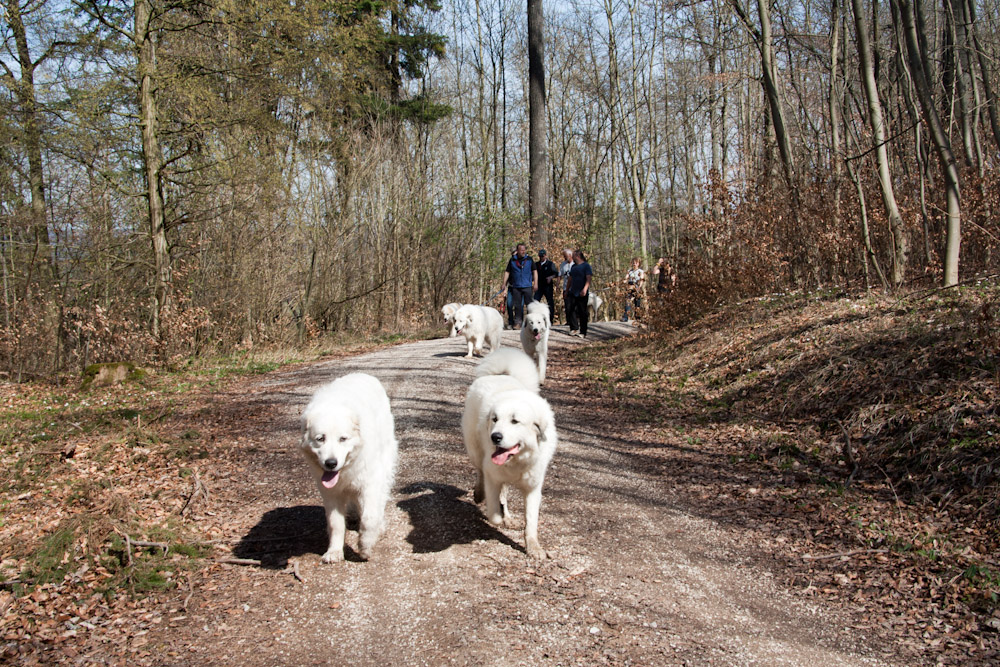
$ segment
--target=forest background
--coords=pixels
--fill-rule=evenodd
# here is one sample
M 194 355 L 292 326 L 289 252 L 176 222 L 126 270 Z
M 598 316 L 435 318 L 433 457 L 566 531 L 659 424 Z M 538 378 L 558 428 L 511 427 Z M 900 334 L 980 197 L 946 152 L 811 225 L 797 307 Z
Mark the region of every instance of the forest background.
M 545 6 L 545 211 L 533 221 L 528 216 L 528 55 L 524 3 L 416 0 L 134 0 L 3 0 L 0 115 L 0 372 L 14 381 L 76 371 L 101 360 L 165 365 L 192 355 L 303 343 L 333 332 L 411 331 L 432 322 L 446 301 L 486 302 L 497 289 L 504 260 L 516 240 L 546 243 L 553 258 L 567 244 L 589 249 L 599 287 L 614 290 L 633 255 L 648 269 L 663 255 L 681 279 L 658 323 L 680 324 L 710 305 L 783 290 L 948 285 L 996 271 L 999 135 L 997 102 L 1000 5 L 994 0 L 791 1 L 743 0 L 558 2 Z

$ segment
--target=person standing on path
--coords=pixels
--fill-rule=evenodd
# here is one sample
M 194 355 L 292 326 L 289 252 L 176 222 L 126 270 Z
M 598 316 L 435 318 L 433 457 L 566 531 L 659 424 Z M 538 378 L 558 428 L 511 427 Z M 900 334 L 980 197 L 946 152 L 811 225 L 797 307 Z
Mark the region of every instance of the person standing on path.
M 639 320 L 645 286 L 645 273 L 641 266 L 641 260 L 638 256 L 632 259 L 632 267 L 626 274 L 624 280 L 626 293 L 625 310 L 622 320 L 624 322 Z
M 569 325 L 571 330 L 578 328 L 578 324 L 572 319 L 571 310 L 571 299 L 569 293 L 569 272 L 573 265 L 573 251 L 567 248 L 562 251 L 564 260 L 559 267 L 559 278 L 561 282 L 561 289 L 563 300 L 565 319 L 565 323 Z
M 573 314 L 570 324 L 570 335 L 581 335 L 586 338 L 589 320 L 588 298 L 593 272 L 591 267 L 587 261 L 584 253 L 580 248 L 573 252 L 573 264 L 569 272 L 569 291 L 571 298 L 571 310 Z M 573 323 L 578 323 L 579 329 L 574 328 Z
M 538 272 L 534 261 L 526 252 L 526 245 L 520 242 L 516 247 L 515 254 L 508 262 L 504 272 L 502 288 L 513 294 L 514 324 L 515 329 L 520 328 L 523 321 L 524 309 L 531 302 L 538 283 Z
M 544 297 L 548 305 L 550 314 L 550 323 L 554 323 L 555 319 L 555 307 L 553 295 L 554 291 L 554 282 L 558 275 L 559 271 L 555 264 L 547 258 L 546 250 L 543 248 L 538 250 L 538 262 L 537 266 L 538 278 L 538 286 L 534 296 L 535 300 L 541 302 Z
M 663 295 L 669 294 L 675 287 L 677 278 L 670 265 L 664 257 L 660 257 L 652 272 L 657 281 L 656 289 L 658 294 Z
M 513 291 L 507 291 L 503 298 L 504 308 L 506 315 L 507 324 L 506 329 L 514 329 Z M 511 258 L 516 257 L 516 245 L 511 252 Z M 504 285 L 501 285 L 501 294 L 503 294 Z

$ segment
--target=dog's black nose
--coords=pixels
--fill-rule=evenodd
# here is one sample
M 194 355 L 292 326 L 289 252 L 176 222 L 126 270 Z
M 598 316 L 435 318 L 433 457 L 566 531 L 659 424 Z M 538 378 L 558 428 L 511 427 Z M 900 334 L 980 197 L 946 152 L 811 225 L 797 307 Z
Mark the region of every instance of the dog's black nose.
M 499 444 L 503 439 L 503 434 L 499 432 L 493 432 L 491 435 L 491 439 L 495 444 Z
M 324 467 L 328 470 L 332 471 L 337 468 L 338 462 L 336 458 L 330 458 L 326 459 L 323 463 Z

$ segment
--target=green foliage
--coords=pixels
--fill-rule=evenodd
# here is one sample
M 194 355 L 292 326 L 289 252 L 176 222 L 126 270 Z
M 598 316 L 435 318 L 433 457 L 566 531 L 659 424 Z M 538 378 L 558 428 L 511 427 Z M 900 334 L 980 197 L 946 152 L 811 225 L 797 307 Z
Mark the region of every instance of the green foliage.
M 61 581 L 70 569 L 72 562 L 69 557 L 69 552 L 77 537 L 76 527 L 71 524 L 58 529 L 44 539 L 41 545 L 33 554 L 25 578 L 37 584 L 51 583 Z

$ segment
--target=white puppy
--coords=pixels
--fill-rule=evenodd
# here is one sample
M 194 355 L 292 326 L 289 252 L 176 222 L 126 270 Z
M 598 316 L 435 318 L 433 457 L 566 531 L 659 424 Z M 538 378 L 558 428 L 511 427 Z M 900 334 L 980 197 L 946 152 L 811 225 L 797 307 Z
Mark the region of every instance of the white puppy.
M 329 546 L 321 561 L 329 563 L 343 560 L 347 513 L 351 509 L 356 509 L 360 518 L 358 554 L 365 560 L 370 558 L 373 548 L 384 528 L 384 511 L 390 496 L 398 455 L 398 450 L 389 400 L 379 380 L 367 374 L 353 373 L 344 376 L 318 389 L 303 412 L 301 450 L 314 472 L 326 511 L 329 534 Z
M 537 301 L 534 301 L 527 306 L 527 314 L 524 320 L 520 334 L 521 345 L 527 355 L 535 360 L 538 368 L 539 382 L 544 384 L 546 373 L 548 340 L 551 326 L 549 306 Z
M 468 348 L 467 358 L 471 358 L 474 352 L 482 356 L 484 343 L 490 346 L 491 352 L 495 352 L 500 347 L 503 328 L 503 318 L 497 310 L 493 308 L 468 304 L 460 307 L 455 313 L 451 337 L 455 337 L 460 334 L 464 336 L 467 342 Z
M 590 321 L 596 321 L 599 312 L 603 304 L 603 299 L 591 289 L 588 293 L 588 307 L 590 310 Z
M 503 524 L 507 516 L 506 486 L 513 486 L 521 490 L 525 500 L 525 548 L 530 557 L 541 558 L 547 556 L 538 541 L 538 520 L 545 473 L 558 445 L 553 412 L 547 402 L 538 395 L 538 377 L 534 362 L 519 350 L 503 349 L 485 359 L 476 372 L 481 376 L 472 383 L 466 397 L 462 421 L 463 437 L 470 458 L 478 473 L 474 496 L 476 502 L 486 499 L 486 518 L 495 525 Z
M 446 324 L 452 329 L 451 336 L 454 337 L 453 326 L 454 328 L 454 317 L 456 312 L 462 307 L 462 303 L 453 302 L 447 304 L 442 307 L 442 313 Z

